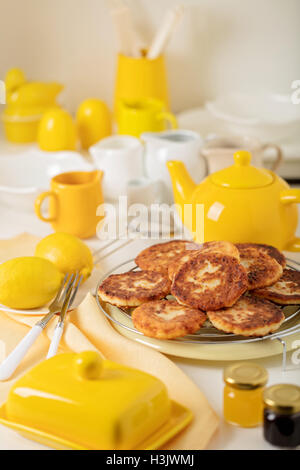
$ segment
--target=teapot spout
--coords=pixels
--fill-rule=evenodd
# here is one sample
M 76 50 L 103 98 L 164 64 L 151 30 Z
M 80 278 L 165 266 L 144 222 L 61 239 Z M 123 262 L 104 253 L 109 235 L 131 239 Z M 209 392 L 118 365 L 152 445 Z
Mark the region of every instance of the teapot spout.
M 173 189 L 175 203 L 181 206 L 190 202 L 195 189 L 196 185 L 189 174 L 183 162 L 179 161 L 167 161 L 167 167 L 171 177 Z

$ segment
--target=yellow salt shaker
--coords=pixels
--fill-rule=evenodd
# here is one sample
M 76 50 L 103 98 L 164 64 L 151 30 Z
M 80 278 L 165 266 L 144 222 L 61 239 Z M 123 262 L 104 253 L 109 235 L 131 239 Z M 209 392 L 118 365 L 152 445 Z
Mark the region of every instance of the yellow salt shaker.
M 254 427 L 260 425 L 263 420 L 263 391 L 268 379 L 268 374 L 265 368 L 255 363 L 247 362 L 239 362 L 228 366 L 224 371 L 224 379 L 225 383 L 224 392 L 224 418 L 228 423 L 244 427 Z
M 78 135 L 83 149 L 87 149 L 112 133 L 112 127 L 110 111 L 105 103 L 98 99 L 87 99 L 81 103 L 77 111 L 76 120 Z
M 38 144 L 41 150 L 52 151 L 75 150 L 77 137 L 76 134 L 76 128 L 71 115 L 65 110 L 57 108 L 52 108 L 44 114 L 39 124 L 38 133 Z

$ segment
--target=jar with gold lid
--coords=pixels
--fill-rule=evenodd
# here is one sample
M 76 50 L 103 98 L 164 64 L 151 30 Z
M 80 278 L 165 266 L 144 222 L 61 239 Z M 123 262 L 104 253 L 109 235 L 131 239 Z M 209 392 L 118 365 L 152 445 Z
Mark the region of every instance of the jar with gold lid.
M 267 388 L 263 394 L 264 410 L 264 436 L 267 441 L 275 446 L 284 447 L 295 447 L 300 445 L 300 386 L 289 384 L 278 384 Z
M 224 379 L 225 383 L 224 392 L 224 417 L 227 422 L 243 427 L 254 427 L 260 425 L 263 419 L 263 390 L 268 380 L 268 374 L 266 370 L 258 364 L 249 362 L 239 362 L 228 366 L 224 371 Z

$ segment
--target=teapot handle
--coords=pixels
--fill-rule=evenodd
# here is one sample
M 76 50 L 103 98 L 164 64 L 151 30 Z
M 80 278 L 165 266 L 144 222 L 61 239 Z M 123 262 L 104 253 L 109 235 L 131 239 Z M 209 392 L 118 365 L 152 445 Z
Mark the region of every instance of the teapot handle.
M 287 190 L 283 190 L 280 195 L 280 200 L 282 204 L 286 205 L 296 203 L 300 203 L 300 189 L 289 189 Z M 288 251 L 299 252 L 300 252 L 300 239 L 299 237 L 295 237 L 294 239 L 290 241 L 284 249 Z

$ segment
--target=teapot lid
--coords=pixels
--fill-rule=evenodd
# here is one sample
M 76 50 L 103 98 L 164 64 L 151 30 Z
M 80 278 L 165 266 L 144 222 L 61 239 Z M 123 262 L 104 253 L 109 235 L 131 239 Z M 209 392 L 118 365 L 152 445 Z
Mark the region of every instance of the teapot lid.
M 266 186 L 273 182 L 273 176 L 268 170 L 251 166 L 251 160 L 252 156 L 250 152 L 241 150 L 234 153 L 234 164 L 211 175 L 211 179 L 216 185 L 236 189 L 245 189 L 256 188 Z

